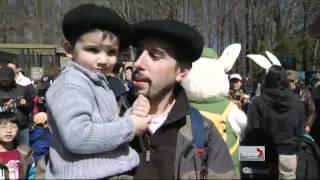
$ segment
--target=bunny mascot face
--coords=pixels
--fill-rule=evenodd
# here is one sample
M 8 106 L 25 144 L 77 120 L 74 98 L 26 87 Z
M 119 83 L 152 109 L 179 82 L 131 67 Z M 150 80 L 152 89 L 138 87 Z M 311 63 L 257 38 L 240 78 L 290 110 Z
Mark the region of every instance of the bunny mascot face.
M 232 44 L 225 49 L 220 57 L 216 58 L 208 53 L 206 53 L 214 50 L 208 48 L 204 48 L 202 57 L 193 63 L 191 71 L 185 79 L 181 83 L 185 90 L 189 99 L 194 107 L 198 109 L 202 114 L 213 122 L 226 142 L 233 159 L 234 163 L 237 169 L 239 165 L 238 156 L 238 151 L 241 133 L 245 128 L 247 120 L 245 113 L 238 108 L 234 103 L 228 100 L 229 86 L 229 82 L 227 72 L 232 69 L 232 67 L 240 53 L 241 48 L 241 44 Z

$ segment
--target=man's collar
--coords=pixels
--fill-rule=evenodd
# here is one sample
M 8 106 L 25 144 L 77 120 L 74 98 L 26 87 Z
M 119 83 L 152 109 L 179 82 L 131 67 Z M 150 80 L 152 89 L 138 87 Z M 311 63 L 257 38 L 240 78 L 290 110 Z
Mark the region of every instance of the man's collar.
M 179 85 L 178 85 L 175 90 L 174 92 L 175 102 L 171 110 L 168 115 L 167 119 L 162 126 L 169 124 L 170 124 L 181 119 L 186 116 L 189 112 L 189 109 L 190 105 L 186 94 L 184 89 Z

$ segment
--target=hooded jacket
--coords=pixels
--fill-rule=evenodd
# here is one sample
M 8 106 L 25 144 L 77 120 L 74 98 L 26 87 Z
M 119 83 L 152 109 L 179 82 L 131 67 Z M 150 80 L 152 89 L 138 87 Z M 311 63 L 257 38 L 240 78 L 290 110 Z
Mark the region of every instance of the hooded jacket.
M 287 143 L 288 141 L 299 137 L 303 135 L 304 125 L 304 117 L 305 119 L 303 103 L 299 99 L 293 92 L 288 89 L 268 89 L 264 89 L 261 95 L 254 99 L 252 103 L 249 108 L 248 117 L 248 122 L 245 134 L 245 141 L 251 138 L 256 138 L 256 141 L 264 141 L 258 137 L 248 137 L 252 131 L 257 130 L 261 132 L 261 134 L 265 133 L 265 137 L 270 137 L 269 143 L 273 143 L 276 147 L 277 153 L 282 154 L 295 154 L 296 143 Z

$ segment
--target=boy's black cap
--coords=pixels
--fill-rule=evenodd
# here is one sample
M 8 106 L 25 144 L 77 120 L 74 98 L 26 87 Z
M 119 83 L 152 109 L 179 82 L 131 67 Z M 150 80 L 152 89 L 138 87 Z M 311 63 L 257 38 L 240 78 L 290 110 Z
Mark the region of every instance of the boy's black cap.
M 117 35 L 120 40 L 120 49 L 124 49 L 128 46 L 133 35 L 133 30 L 130 24 L 127 22 L 116 13 L 110 9 L 102 6 L 101 7 L 93 4 L 85 4 L 77 7 L 68 12 L 64 17 L 62 24 L 62 28 L 65 38 L 69 41 L 74 44 L 82 34 L 91 31 L 95 29 L 106 30 L 111 32 Z
M 138 42 L 143 39 L 149 37 L 153 37 L 166 40 L 167 42 L 172 43 L 174 48 L 184 55 L 185 59 L 181 59 L 181 61 L 192 62 L 197 60 L 201 56 L 204 44 L 203 39 L 199 32 L 198 32 L 193 28 L 189 25 L 182 22 L 177 21 L 173 20 L 150 20 L 146 21 L 140 22 L 133 25 L 135 32 L 135 37 L 133 41 Z

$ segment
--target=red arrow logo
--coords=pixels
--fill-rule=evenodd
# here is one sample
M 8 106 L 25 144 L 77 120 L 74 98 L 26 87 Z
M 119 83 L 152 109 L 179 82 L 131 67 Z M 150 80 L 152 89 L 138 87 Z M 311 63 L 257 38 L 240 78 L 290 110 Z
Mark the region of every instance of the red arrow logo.
M 259 157 L 263 156 L 264 153 L 262 149 L 258 148 L 256 149 L 257 153 L 258 158 Z

